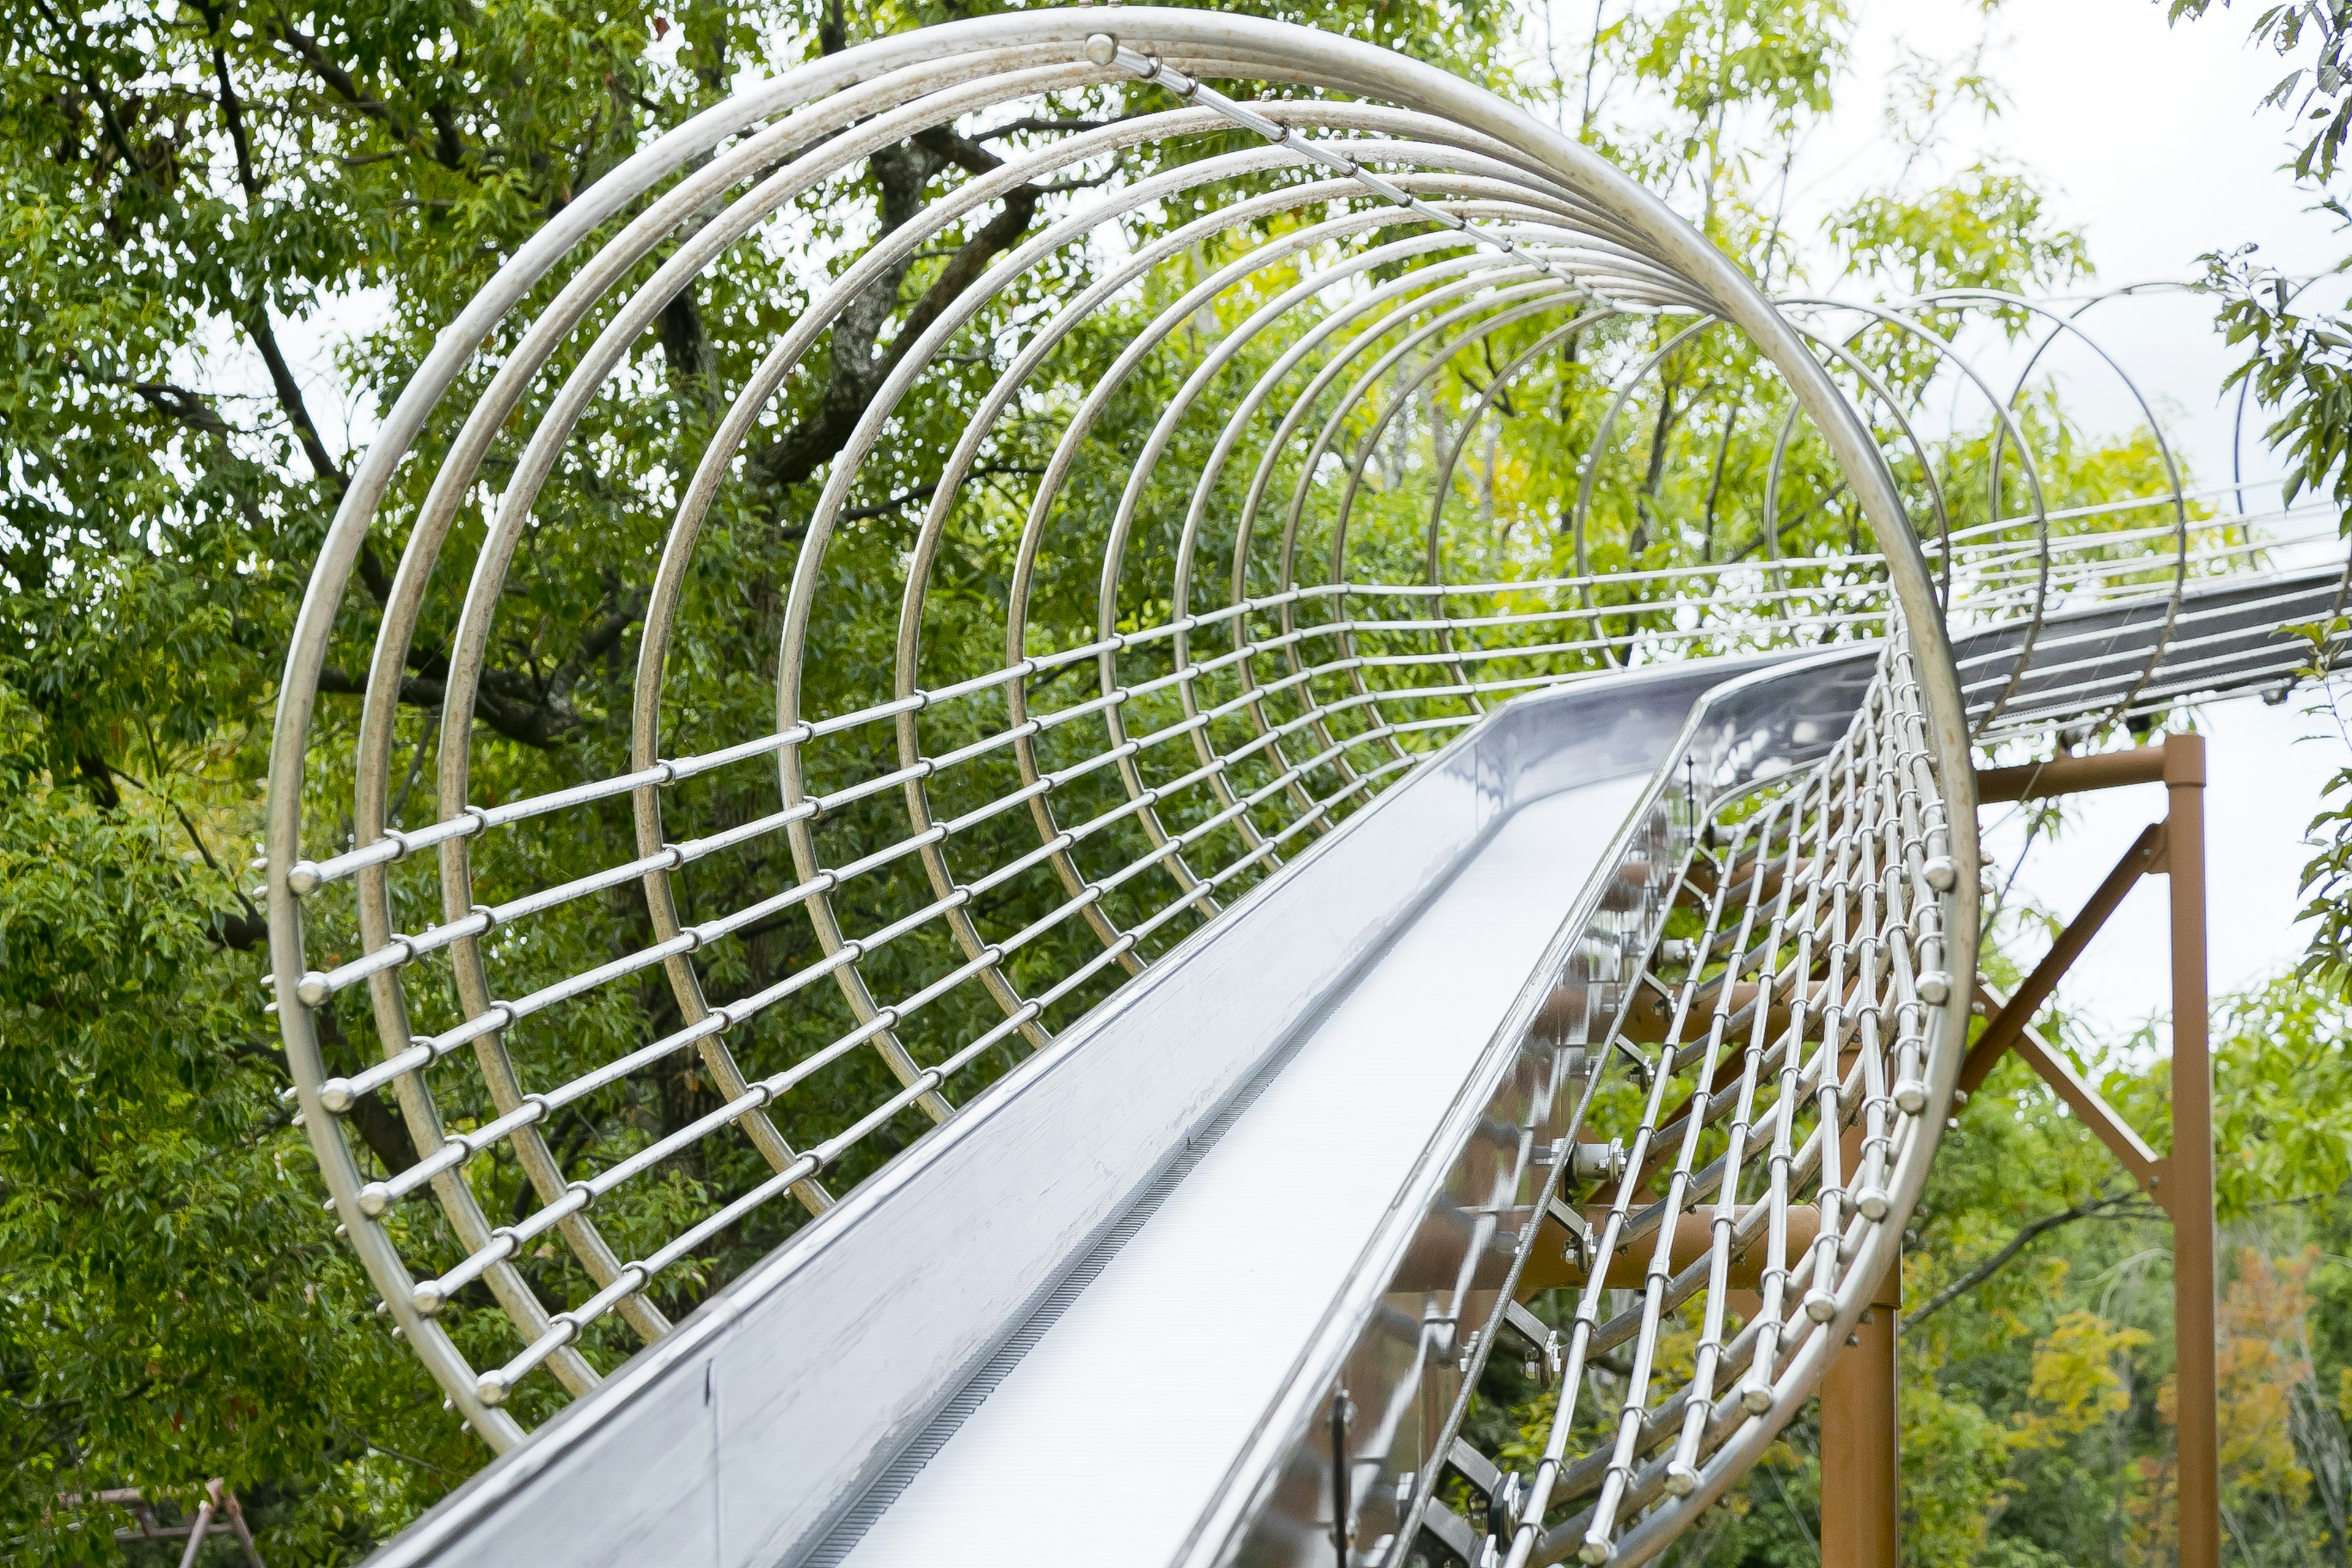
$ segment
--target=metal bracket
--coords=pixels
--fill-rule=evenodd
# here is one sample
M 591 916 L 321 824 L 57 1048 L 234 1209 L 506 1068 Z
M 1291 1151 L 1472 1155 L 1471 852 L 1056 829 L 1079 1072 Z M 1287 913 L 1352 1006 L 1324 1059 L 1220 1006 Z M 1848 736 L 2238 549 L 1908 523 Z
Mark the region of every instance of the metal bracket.
M 1462 1475 L 1482 1494 L 1491 1498 L 1501 1487 L 1501 1472 L 1496 1465 L 1465 1439 L 1456 1436 L 1446 1457 L 1446 1463 Z
M 1433 1499 L 1422 1513 L 1421 1529 L 1445 1552 L 1475 1568 L 1482 1553 L 1483 1539 L 1469 1522 L 1443 1502 Z
M 1592 1236 L 1590 1225 L 1580 1212 L 1556 1195 L 1549 1201 L 1545 1211 L 1547 1219 L 1559 1226 L 1567 1235 L 1566 1254 L 1580 1267 L 1587 1266 L 1592 1255 Z
M 1522 1340 L 1535 1359 L 1530 1363 L 1540 1387 L 1549 1388 L 1558 1380 L 1564 1363 L 1563 1345 L 1558 1331 L 1545 1324 L 1522 1304 L 1513 1300 L 1507 1305 L 1504 1326 Z

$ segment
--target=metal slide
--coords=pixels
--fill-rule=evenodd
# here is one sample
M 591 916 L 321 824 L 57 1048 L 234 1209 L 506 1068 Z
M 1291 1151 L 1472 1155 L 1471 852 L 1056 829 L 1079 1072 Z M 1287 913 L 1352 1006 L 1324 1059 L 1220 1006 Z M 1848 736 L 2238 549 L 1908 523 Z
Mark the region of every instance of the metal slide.
M 1465 1563 L 1644 1562 L 1736 1482 L 1812 1391 L 1892 1264 L 1947 1117 L 1973 987 L 1978 872 L 1971 745 L 2137 720 L 2202 694 L 2276 684 L 2334 655 L 2282 629 L 2340 613 L 2346 579 L 2289 517 L 2215 520 L 2182 489 L 2053 514 L 2000 392 L 1986 401 L 2027 510 L 1957 527 L 1918 415 L 1854 350 L 1864 331 L 1928 331 L 1919 314 L 1767 301 L 1736 268 L 1592 153 L 1441 71 L 1315 31 L 1204 13 L 1126 8 L 1013 14 L 887 38 L 819 60 L 706 113 L 593 184 L 456 318 L 386 419 L 326 543 L 289 660 L 273 760 L 268 866 L 276 997 L 304 1124 L 386 1315 L 500 1460 L 384 1552 L 386 1563 Z M 637 535 L 562 500 L 594 400 L 677 292 L 879 151 L 1108 89 L 1133 89 L 1135 113 L 1017 143 L 815 287 Z M 1663 315 L 1740 340 L 1780 435 L 1750 544 L 1674 571 L 1605 570 L 1609 430 L 1665 353 L 1628 354 L 1626 325 Z M 840 322 L 995 202 L 1051 185 L 1037 227 L 891 353 L 889 372 L 793 530 L 768 701 L 678 642 L 682 624 L 731 616 L 772 545 L 739 491 L 813 352 L 846 352 Z M 559 777 L 488 727 L 539 560 L 576 550 L 646 578 L 622 754 Z M 1621 381 L 1557 537 L 1517 557 L 1449 517 L 1455 468 L 1527 367 L 1576 348 Z M 1463 426 L 1414 437 L 1437 479 L 1405 507 L 1383 474 L 1439 372 L 1476 356 L 1484 389 Z M 1856 550 L 1783 558 L 1779 512 L 1808 462 Z M 1556 1390 L 1540 1447 L 1507 1463 L 1465 1439 L 1478 1399 L 1513 1404 Z M 372 532 L 398 531 L 401 563 L 382 603 L 346 592 Z M 393 1169 L 351 1130 L 389 1100 L 421 1158 Z M 720 1249 L 753 1234 L 780 1243 L 705 1300 L 697 1284 Z M 906 489 L 899 462 L 951 408 L 943 474 Z M 326 671 L 363 668 L 357 724 L 328 717 Z M 414 711 L 417 649 L 443 662 L 437 712 Z M 1148 439 L 1102 439 L 1107 411 L 1142 398 Z M 665 1121 L 647 1110 L 681 1075 L 704 1097 Z M 1289 83 L 1291 95 L 1235 101 L 1208 80 Z M 1182 153 L 1119 179 L 1136 149 Z
M 1328 1561 L 1327 1410 L 1335 1379 L 1348 1384 L 1357 1526 L 1368 1553 L 1439 1477 L 1465 1355 L 1491 1348 L 1505 1277 L 1535 1228 L 1596 1070 L 1609 991 L 1640 973 L 1691 833 L 1683 756 L 1717 788 L 1815 754 L 1845 731 L 1874 661 L 1843 653 L 1717 686 L 1721 671 L 1677 668 L 1521 700 L 1381 798 L 826 1216 L 833 1244 L 789 1249 L 600 1391 L 601 1419 L 559 1421 L 515 1457 L 534 1459 L 427 1523 L 399 1550 L 421 1562 L 542 1552 L 551 1560 L 809 1562 L 1028 1561 L 1062 1531 L 1103 1561 L 1162 1563 L 1221 1557 L 1223 1516 L 1244 1518 L 1276 1556 Z
M 774 1258 L 391 1548 L 384 1563 L 603 1562 L 1029 1563 L 1070 1540 L 1104 1563 L 1328 1562 L 1334 1497 L 1328 1413 L 1345 1391 L 1349 1515 L 1363 1562 L 1406 1561 L 1393 1542 L 1423 1531 L 1423 1555 L 1478 1563 L 1512 1511 L 1495 1465 L 1457 1435 L 1464 1401 L 1493 1357 L 1556 1381 L 1574 1346 L 1519 1304 L 1537 1289 L 1585 1283 L 1612 1215 L 1619 1250 L 1646 1260 L 1660 1227 L 1650 1195 L 1627 1190 L 1625 1143 L 1661 1131 L 1623 1092 L 1660 1066 L 1640 1037 L 1643 976 L 1667 975 L 1648 1012 L 1690 1011 L 1690 957 L 1662 951 L 1663 915 L 1696 867 L 1739 861 L 1736 830 L 1703 828 L 1768 795 L 1801 800 L 1874 686 L 1878 647 L 1667 666 L 1518 699 L 1394 788 L 833 1212 L 823 1237 Z M 1726 1333 L 1696 1444 L 1672 1420 L 1645 1423 L 1620 1488 L 1628 1515 L 1661 1502 L 1611 1551 L 1645 1556 L 1749 1459 L 1728 1438 L 1769 1436 L 1778 1385 L 1809 1389 L 1851 1310 L 1809 1317 L 1805 1242 L 1820 1237 L 1821 1150 L 1794 1131 L 1757 1153 L 1747 1206 L 1690 1206 L 1725 1232 L 1722 1279 L 1670 1275 L 1660 1302 L 1686 1310 L 1785 1273 L 1780 1378 L 1758 1376 L 1757 1332 Z M 2336 593 L 2334 572 L 2222 585 L 2183 601 L 2207 651 L 2156 665 L 2205 692 L 2271 686 L 2305 655 L 2281 631 Z M 2116 669 L 2145 673 L 2167 605 L 2148 600 L 2053 622 L 2052 649 L 2094 641 Z M 1582 1548 L 1613 1453 L 1589 1443 L 1554 1489 L 1567 1519 L 1534 1542 L 1529 1561 L 1555 1563 Z M 1910 1123 L 1926 1104 L 1917 1055 L 1880 1067 L 1881 1115 Z M 1640 1308 L 1591 1322 L 1583 1353 L 1656 1340 Z M 1438 1493 L 1455 1476 L 1500 1505 L 1466 1521 Z M 1763 1132 L 1769 1072 L 1730 1110 Z M 1863 1225 L 1883 1231 L 1893 1196 L 1863 1180 Z M 2015 628 L 1971 650 L 2002 662 L 2021 643 Z M 1720 1462 L 1677 1488 L 1685 1450 Z M 2072 711 L 2096 712 L 2106 692 L 2084 681 Z M 1748 910 L 1789 921 L 1775 887 Z M 1651 1408 L 1691 1410 L 1693 1379 Z M 1864 1270 L 1832 1264 L 1827 1291 L 1861 1280 Z M 1592 1092 L 1614 1075 L 1616 1115 Z M 2177 675 L 2205 658 L 2229 669 Z

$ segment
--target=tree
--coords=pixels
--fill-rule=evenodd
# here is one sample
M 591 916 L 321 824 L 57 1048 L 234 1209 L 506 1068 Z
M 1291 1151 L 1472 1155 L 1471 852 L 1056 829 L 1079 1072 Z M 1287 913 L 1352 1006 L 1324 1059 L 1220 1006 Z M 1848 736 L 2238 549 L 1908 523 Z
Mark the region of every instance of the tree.
M 1914 1225 L 1919 1244 L 1906 1260 L 1904 1389 L 1906 1502 L 1913 1553 L 1929 1563 L 2169 1562 L 2172 1391 L 2168 1221 L 2126 1183 L 2097 1142 L 2021 1063 L 1996 1068 L 1950 1134 Z M 2345 1005 L 2286 977 L 2222 1003 L 2214 1033 L 2223 1254 L 2221 1391 L 2225 1540 L 2244 1563 L 2342 1562 L 2347 1546 L 2342 1409 L 2347 1271 L 2335 1255 L 2347 1217 L 2341 1117 Z M 2107 1047 L 2094 1078 L 2112 1104 L 2161 1150 L 2169 1143 L 2166 1074 L 2152 1032 Z
M 0 45 L 7 248 L 0 277 L 11 331 L 0 394 L 0 1033 L 11 1045 L 0 1079 L 0 1518 L 19 1557 L 109 1558 L 108 1513 L 58 1499 L 129 1483 L 188 1499 L 208 1476 L 231 1479 L 275 1563 L 355 1557 L 480 1464 L 486 1453 L 439 1410 L 430 1383 L 369 1311 L 373 1293 L 322 1215 L 309 1153 L 276 1098 L 285 1076 L 260 1009 L 261 921 L 240 877 L 255 839 L 274 684 L 301 587 L 359 444 L 448 315 L 522 240 L 634 148 L 759 74 L 968 7 L 698 4 L 663 15 L 466 3 L 290 7 L 236 0 L 79 12 L 34 0 Z M 876 283 L 829 346 L 824 378 L 765 438 L 737 510 L 735 631 L 767 646 L 805 490 L 916 330 L 1050 210 L 1057 192 L 1019 186 L 954 239 Z M 479 710 L 506 783 L 565 777 L 610 759 L 620 663 L 645 606 L 593 560 L 535 558 L 524 583 L 537 635 L 499 647 Z M 635 461 L 561 476 L 562 501 L 630 523 L 629 496 L 806 295 L 782 257 L 719 272 L 669 307 L 644 351 L 653 374 L 631 405 L 598 410 L 596 430 L 635 429 Z M 998 151 L 944 132 L 879 153 L 833 205 L 805 205 L 808 246 L 859 245 L 891 230 L 942 173 L 995 167 Z M 1508 14 L 1488 0 L 1341 3 L 1314 20 L 1475 72 L 1486 69 Z M 416 642 L 404 685 L 403 742 L 420 758 L 447 670 L 445 618 Z M 775 1229 L 745 1233 L 677 1285 L 677 1311 L 781 1238 Z M 684 1071 L 631 1116 L 675 1127 L 712 1103 L 712 1086 Z M 369 1101 L 352 1119 L 375 1161 L 397 1170 L 415 1154 L 389 1106 Z M 709 700 L 758 704 L 761 675 L 713 658 Z M 584 1051 L 662 1004 L 633 994 L 580 1032 Z M 806 936 L 781 926 L 746 947 L 749 966 L 781 971 Z M 360 590 L 380 602 L 390 589 L 389 554 L 369 551 Z M 900 491 L 862 499 L 886 521 L 922 489 L 911 468 Z M 335 1048 L 373 1048 L 355 1015 Z M 609 943 L 621 916 L 568 939 Z M 494 1202 L 516 1191 L 509 1173 L 488 1179 Z
M 2286 464 L 2284 500 L 2290 504 L 2305 491 L 2326 491 L 2352 528 L 2352 321 L 2305 296 L 2315 279 L 2294 280 L 2259 262 L 2252 245 L 2207 255 L 2204 287 L 2220 298 L 2219 323 L 2229 343 L 2245 345 L 2247 356 L 2224 385 L 2242 384 L 2273 417 L 2264 435 Z M 2322 210 L 2352 221 L 2336 184 L 2347 136 L 2352 132 L 2352 7 L 2338 0 L 2267 5 L 2253 19 L 2248 42 L 2294 63 L 2261 101 L 2292 115 L 2301 142 L 2287 168 Z M 2306 868 L 2302 886 L 2311 899 L 2303 917 L 2315 921 L 2303 972 L 2342 993 L 2352 994 L 2352 769 L 2333 777 L 2310 827 L 2322 845 Z M 2336 667 L 2347 622 L 2340 606 L 2334 619 L 2304 629 L 2314 644 L 2309 675 L 2324 677 Z M 2172 0 L 2168 14 L 2175 24 L 2205 16 L 2212 0 Z

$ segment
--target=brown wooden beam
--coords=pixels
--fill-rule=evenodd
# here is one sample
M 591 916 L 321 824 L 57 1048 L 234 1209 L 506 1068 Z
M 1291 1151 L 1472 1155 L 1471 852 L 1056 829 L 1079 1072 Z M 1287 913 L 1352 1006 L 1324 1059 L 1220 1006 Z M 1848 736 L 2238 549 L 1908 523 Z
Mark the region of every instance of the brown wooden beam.
M 2045 762 L 1976 772 L 1979 805 L 2049 797 L 2163 781 L 2167 744 L 2160 743 L 2123 751 L 2083 756 L 2061 755 Z
M 1521 1271 L 1517 1290 L 1522 1299 L 1544 1289 L 1583 1286 L 1589 1277 L 1586 1266 L 1568 1257 L 1566 1233 L 1548 1218 Z M 1678 1273 L 1710 1253 L 1715 1206 L 1703 1205 L 1680 1215 L 1670 1248 L 1670 1268 Z M 1612 1255 L 1604 1283 L 1612 1289 L 1642 1289 L 1656 1247 L 1654 1230 L 1628 1245 L 1621 1243 Z M 1759 1288 L 1767 1258 L 1767 1237 L 1760 1228 L 1753 1239 L 1732 1257 L 1727 1281 L 1732 1289 Z M 1793 1261 L 1811 1248 L 1819 1232 L 1819 1209 L 1809 1205 L 1791 1205 L 1788 1214 L 1787 1255 Z M 1605 1224 L 1610 1210 L 1604 1205 L 1584 1208 L 1583 1216 L 1596 1237 Z
M 1646 984 L 1635 994 L 1628 1008 L 1619 1035 L 1629 1043 L 1654 1045 L 1665 1043 L 1674 1005 Z M 1706 1039 L 1711 1028 L 1716 999 L 1715 989 L 1708 986 L 1685 1015 L 1677 1045 Z M 1735 1013 L 1752 1005 L 1759 990 L 1756 982 L 1742 982 L 1733 984 L 1731 1006 Z M 1768 1017 L 1768 1037 L 1777 1038 L 1788 1027 L 1789 1009 L 1784 1000 L 1772 1007 Z
M 1962 1064 L 1957 1086 L 1961 1091 L 1973 1094 L 2003 1054 L 2014 1047 L 2025 1028 L 2052 994 L 2057 982 L 2141 877 L 2154 868 L 2165 841 L 2166 828 L 2153 824 L 2139 836 L 2077 916 L 2059 934 L 2050 951 L 2000 1012 L 1990 1022 Z
M 2161 1205 L 2167 1201 L 2164 1182 L 2167 1162 L 2131 1128 L 2077 1071 L 2065 1052 L 2044 1038 L 2028 1022 L 2019 1029 L 2012 1047 L 2059 1096 L 2079 1121 L 2107 1146 L 2133 1178 Z M 2009 1003 L 1996 988 L 1979 979 L 1979 994 L 1987 1016 L 2000 1016 Z

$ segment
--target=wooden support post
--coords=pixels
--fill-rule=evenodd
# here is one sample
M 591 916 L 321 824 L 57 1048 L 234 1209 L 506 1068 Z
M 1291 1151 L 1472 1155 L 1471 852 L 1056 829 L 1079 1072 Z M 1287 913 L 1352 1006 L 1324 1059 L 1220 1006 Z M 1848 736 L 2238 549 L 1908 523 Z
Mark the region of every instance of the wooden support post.
M 1821 1558 L 1822 1568 L 1896 1568 L 1899 1556 L 1899 1428 L 1896 1328 L 1900 1294 L 1900 1259 L 1890 1269 L 1851 1342 L 1831 1363 L 1821 1386 Z
M 1896 1342 L 1901 1268 L 1898 1254 L 1847 1345 L 1837 1352 L 1823 1377 L 1820 1391 L 1821 1541 L 1822 1568 L 1896 1568 L 1899 1555 L 1899 1438 Z M 1864 1129 L 1858 1120 L 1841 1135 L 1842 1171 L 1858 1170 Z M 1841 1057 L 1841 1074 L 1853 1070 L 1854 1048 Z
M 2176 1313 L 2179 1568 L 2219 1568 L 2220 1549 L 2214 1183 L 2203 844 L 2204 740 L 2182 733 L 2166 739 L 2164 773 L 2169 805 L 2165 864 L 2170 891 L 2172 1011 L 2171 1086 L 2174 1141 L 2168 1173 L 2173 1219 Z
M 2161 1162 L 2046 1047 L 2033 1063 L 2144 1185 L 2150 1184 L 2174 1221 L 2179 1568 L 2220 1568 L 2216 1260 L 2203 816 L 2206 747 L 2201 735 L 2169 735 L 2158 745 L 1979 773 L 1980 803 L 2032 799 L 2161 781 L 2168 791 L 2167 821 L 2145 832 L 2018 993 L 2000 1008 L 1962 1066 L 1958 1087 L 1972 1092 L 2004 1052 L 2019 1047 L 2057 980 L 2141 874 L 2166 874 L 2169 886 L 2172 1048 L 2170 1075 L 2174 1138 L 2171 1156 Z M 1828 1555 L 1826 1380 L 1824 1385 L 1824 1564 L 1836 1561 Z

